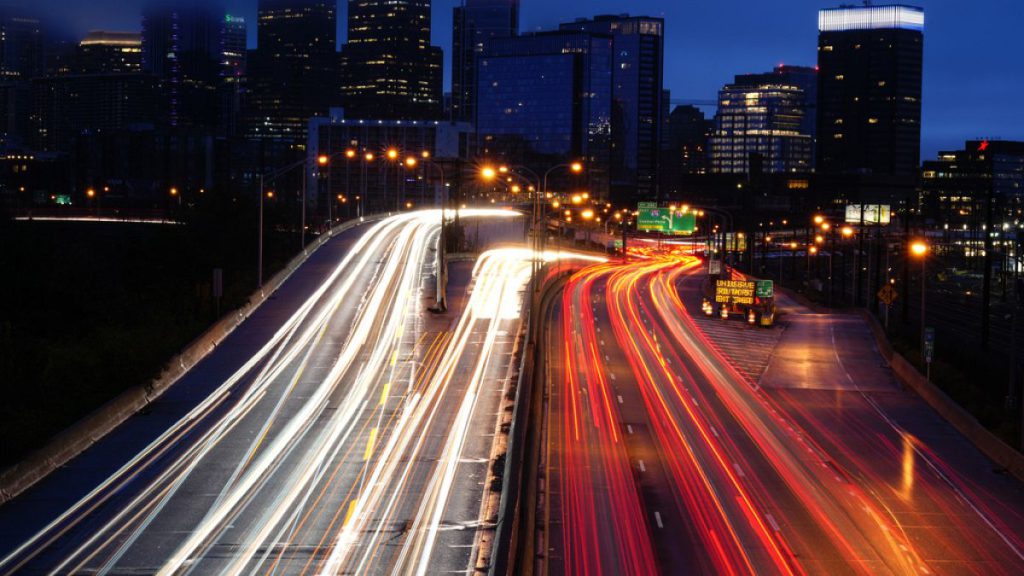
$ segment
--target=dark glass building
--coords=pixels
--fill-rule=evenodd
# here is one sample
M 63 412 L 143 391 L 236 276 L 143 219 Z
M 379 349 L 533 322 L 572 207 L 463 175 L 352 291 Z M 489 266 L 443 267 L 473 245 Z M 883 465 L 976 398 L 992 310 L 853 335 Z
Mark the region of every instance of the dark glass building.
M 573 160 L 583 160 L 586 166 L 587 185 L 591 194 L 601 198 L 608 198 L 613 106 L 612 68 L 614 43 L 610 35 L 573 31 L 552 31 L 490 41 L 479 60 L 478 73 L 478 104 L 476 122 L 481 153 L 486 157 L 514 164 L 524 164 L 540 174 L 554 166 Z M 549 188 L 566 187 L 576 183 L 559 174 L 558 179 L 549 181 Z
M 920 159 L 921 103 L 924 12 L 921 8 L 899 5 L 828 8 L 819 12 L 818 70 L 817 171 L 824 174 L 858 174 L 868 176 L 895 176 L 916 177 Z
M 346 118 L 397 120 L 434 120 L 441 118 L 442 108 L 443 55 L 441 49 L 430 45 L 431 17 L 431 0 L 348 0 L 348 38 L 342 50 L 342 91 Z
M 613 16 L 603 15 L 589 20 L 583 19 L 560 25 L 563 31 L 576 30 L 590 33 L 610 35 L 613 39 L 613 61 L 612 65 L 613 103 L 610 169 L 612 199 L 624 202 L 657 198 L 659 180 L 658 173 L 662 137 L 663 105 L 664 19 L 624 15 Z
M 45 65 L 44 35 L 39 20 L 25 15 L 11 8 L 0 6 L 0 150 L 11 148 L 22 148 L 29 136 L 30 128 L 27 120 L 31 107 L 31 95 L 30 80 L 43 74 Z
M 251 138 L 277 140 L 304 148 L 309 118 L 318 115 L 325 116 L 331 106 L 340 103 L 336 45 L 336 3 L 332 0 L 260 0 L 258 7 L 258 46 L 248 61 L 249 105 L 247 116 L 246 135 Z
M 813 124 L 805 118 L 812 112 L 807 109 L 808 96 L 804 86 L 813 91 L 813 76 L 809 77 L 801 72 L 791 75 L 780 67 L 769 73 L 736 76 L 733 84 L 727 85 L 719 92 L 719 103 L 714 132 L 710 142 L 712 172 L 745 174 L 810 172 L 813 146 Z
M 669 198 L 673 198 L 681 192 L 681 180 L 684 175 L 699 175 L 708 173 L 708 141 L 714 129 L 714 122 L 708 120 L 700 109 L 691 105 L 681 105 L 675 107 L 669 115 L 664 141 L 665 145 L 662 163 L 660 168 L 662 179 L 662 194 Z
M 464 0 L 463 4 L 453 9 L 452 74 L 451 118 L 456 121 L 472 121 L 475 117 L 475 100 L 477 59 L 492 38 L 505 38 L 517 35 L 519 28 L 519 0 Z

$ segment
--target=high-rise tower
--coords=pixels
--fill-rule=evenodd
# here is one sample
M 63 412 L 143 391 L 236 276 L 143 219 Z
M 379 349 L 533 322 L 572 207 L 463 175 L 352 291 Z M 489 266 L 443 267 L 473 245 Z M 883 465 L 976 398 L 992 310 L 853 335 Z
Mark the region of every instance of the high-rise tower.
M 476 94 L 477 60 L 486 47 L 489 41 L 499 38 L 505 38 L 517 35 L 519 27 L 519 0 L 465 0 L 464 4 L 453 9 L 452 76 L 452 120 L 474 122 L 476 111 L 475 102 Z

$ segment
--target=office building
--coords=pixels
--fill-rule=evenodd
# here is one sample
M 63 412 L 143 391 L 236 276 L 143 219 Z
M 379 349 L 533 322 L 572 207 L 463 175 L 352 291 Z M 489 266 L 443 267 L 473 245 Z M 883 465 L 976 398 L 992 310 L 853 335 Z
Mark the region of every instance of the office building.
M 431 0 L 350 0 L 348 6 L 348 38 L 342 50 L 342 92 L 346 118 L 397 120 L 436 120 L 442 116 L 442 69 L 443 55 L 440 48 L 430 45 Z
M 808 125 L 806 118 L 806 90 L 777 69 L 773 73 L 736 76 L 733 84 L 727 85 L 720 90 L 714 133 L 710 140 L 711 171 L 717 173 L 748 174 L 810 172 L 813 146 L 813 135 L 804 131 Z
M 142 40 L 140 34 L 128 32 L 92 31 L 79 43 L 75 59 L 74 73 L 80 74 L 125 73 L 140 73 L 142 69 Z
M 568 178 L 563 171 L 552 175 L 548 188 L 565 190 L 570 187 L 587 187 L 592 195 L 608 199 L 613 109 L 612 63 L 613 39 L 608 35 L 576 31 L 552 31 L 526 34 L 514 38 L 496 39 L 490 42 L 479 59 L 477 84 L 478 90 L 476 125 L 481 157 L 513 164 L 522 164 L 541 174 L 550 168 L 573 160 L 582 160 L 586 166 L 586 179 Z
M 442 121 L 416 121 L 348 119 L 333 115 L 329 118 L 313 118 L 310 123 L 308 151 L 311 161 L 320 155 L 327 155 L 331 160 L 326 168 L 316 168 L 312 175 L 317 184 L 317 205 L 323 207 L 323 201 L 331 201 L 334 214 L 367 214 L 377 211 L 394 210 L 411 202 L 416 206 L 435 206 L 447 192 L 456 198 L 461 177 L 462 160 L 468 156 L 473 146 L 473 132 L 471 124 Z M 431 163 L 444 169 L 445 179 L 442 183 L 440 171 L 436 167 L 426 165 L 422 160 L 425 151 Z M 410 169 L 403 162 L 409 156 L 417 158 L 417 165 Z M 396 150 L 399 154 L 396 159 L 388 159 L 387 150 Z M 367 153 L 373 158 L 367 161 Z M 346 152 L 353 151 L 351 158 Z
M 920 156 L 921 104 L 924 11 L 919 8 L 901 5 L 866 5 L 826 9 L 819 12 L 818 64 L 819 70 L 818 95 L 817 150 L 816 159 L 818 172 L 825 174 L 855 174 L 879 177 L 890 176 L 916 178 Z
M 335 2 L 328 0 L 260 0 L 258 10 L 258 47 L 248 62 L 249 102 L 246 135 L 252 138 L 278 140 L 304 149 L 309 117 L 326 116 L 330 107 L 340 102 L 336 34 L 336 17 Z
M 993 226 L 998 230 L 1005 224 L 1011 229 L 1024 220 L 1024 142 L 1014 141 L 966 141 L 963 150 L 939 152 L 937 159 L 924 162 L 921 171 L 921 208 L 923 217 L 937 224 L 943 224 L 957 230 L 965 225 L 974 230 L 980 230 L 988 219 L 987 204 L 991 200 Z
M 465 0 L 463 4 L 453 9 L 452 73 L 452 97 L 450 113 L 453 120 L 472 122 L 475 117 L 476 72 L 477 60 L 490 40 L 496 38 L 505 38 L 517 35 L 519 28 L 519 0 Z
M 658 190 L 658 166 L 660 161 L 663 102 L 664 19 L 624 15 L 603 15 L 560 25 L 560 30 L 610 35 L 613 40 L 613 121 L 611 145 L 610 173 L 612 198 L 622 202 L 656 198 Z
M 45 69 L 44 48 L 44 37 L 39 20 L 25 15 L 11 8 L 0 7 L 0 151 L 23 148 L 29 136 L 30 127 L 27 121 L 30 111 L 31 91 L 30 80 L 43 74 Z
M 714 121 L 707 119 L 700 109 L 691 105 L 678 105 L 669 114 L 665 133 L 662 163 L 660 170 L 662 178 L 662 193 L 668 198 L 676 197 L 682 190 L 681 181 L 683 176 L 707 174 L 708 170 L 708 143 L 714 129 Z

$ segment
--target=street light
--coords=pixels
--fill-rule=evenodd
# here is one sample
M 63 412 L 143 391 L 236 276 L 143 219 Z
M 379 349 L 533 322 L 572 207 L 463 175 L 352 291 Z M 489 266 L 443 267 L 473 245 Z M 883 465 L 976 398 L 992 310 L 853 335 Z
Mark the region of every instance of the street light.
M 920 280 L 921 286 L 921 318 L 920 322 L 921 332 L 921 338 L 920 342 L 922 359 L 926 361 L 926 377 L 930 382 L 930 365 L 925 354 L 926 308 L 926 265 L 929 248 L 928 244 L 922 240 L 914 240 L 910 246 L 910 251 L 911 255 L 920 259 L 921 263 L 921 276 Z
M 487 181 L 491 181 L 495 179 L 497 175 L 496 170 L 492 167 L 486 166 L 481 169 L 481 177 Z

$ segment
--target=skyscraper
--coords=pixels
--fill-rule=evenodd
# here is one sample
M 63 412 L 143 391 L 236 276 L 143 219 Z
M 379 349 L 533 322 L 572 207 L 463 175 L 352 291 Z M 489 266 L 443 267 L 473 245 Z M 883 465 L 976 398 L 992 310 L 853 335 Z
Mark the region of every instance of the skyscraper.
M 721 89 L 714 133 L 710 142 L 712 172 L 748 174 L 764 173 L 807 172 L 811 171 L 812 135 L 803 132 L 806 103 L 805 90 L 780 73 L 737 75 L 733 84 L 727 85 Z
M 456 121 L 473 121 L 475 114 L 476 75 L 477 59 L 489 41 L 496 38 L 505 38 L 517 35 L 519 27 L 519 0 L 465 0 L 463 5 L 454 7 L 452 53 L 452 98 L 451 111 L 452 119 Z
M 922 64 L 924 14 L 922 8 L 900 5 L 873 5 L 820 10 L 819 17 L 818 64 L 819 68 L 817 165 L 819 172 L 827 174 L 858 174 L 868 176 L 913 176 L 917 173 L 920 155 Z
M 260 0 L 258 7 L 258 46 L 248 64 L 250 92 L 250 110 L 247 126 L 247 135 L 254 138 L 279 140 L 304 146 L 309 118 L 318 115 L 326 116 L 330 107 L 340 103 L 337 69 L 335 1 L 331 0 Z
M 613 44 L 611 36 L 577 31 L 552 31 L 490 41 L 479 60 L 477 86 L 478 93 L 477 122 L 478 142 L 483 154 L 492 159 L 526 165 L 538 173 L 571 160 L 583 160 L 587 166 L 586 173 L 590 193 L 596 197 L 608 198 L 608 172 L 612 126 L 612 80 Z M 570 183 L 559 176 L 548 183 L 555 189 Z
M 603 15 L 589 20 L 583 19 L 561 25 L 561 30 L 575 30 L 610 35 L 613 39 L 613 107 L 610 175 L 612 198 L 617 201 L 631 201 L 641 198 L 653 199 L 657 197 L 659 163 L 660 159 L 663 104 L 664 20 L 660 18 L 624 15 L 612 16 Z
M 440 48 L 430 45 L 431 16 L 431 0 L 348 0 L 348 39 L 342 50 L 342 90 L 346 118 L 393 120 L 424 120 L 440 118 L 442 107 L 442 67 L 443 55 Z
M 13 9 L 0 6 L 0 150 L 11 147 L 16 148 L 21 147 L 28 138 L 30 129 L 27 120 L 30 108 L 30 79 L 42 75 L 45 68 L 43 34 L 39 20 L 17 12 Z

